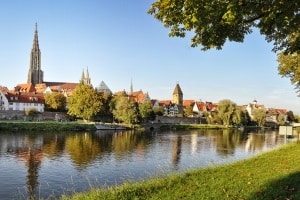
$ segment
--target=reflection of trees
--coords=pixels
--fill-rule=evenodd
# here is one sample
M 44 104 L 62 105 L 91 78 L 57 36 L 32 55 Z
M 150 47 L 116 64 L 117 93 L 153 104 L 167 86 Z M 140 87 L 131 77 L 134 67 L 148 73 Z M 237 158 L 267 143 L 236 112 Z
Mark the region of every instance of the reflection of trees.
M 94 160 L 101 151 L 102 147 L 100 146 L 98 141 L 93 139 L 91 134 L 86 133 L 84 134 L 69 135 L 66 139 L 66 144 L 65 149 L 69 154 L 72 160 L 77 166 L 84 167 Z
M 52 134 L 45 134 L 43 138 L 43 151 L 46 157 L 56 157 L 63 153 L 65 146 L 65 140 L 67 136 L 67 133 L 54 134 L 50 133 Z M 73 136 L 73 133 L 72 134 Z
M 216 135 L 216 150 L 218 154 L 225 155 L 234 154 L 236 148 L 239 144 L 239 142 L 241 139 L 241 133 L 236 130 L 230 129 L 224 129 L 223 132 Z
M 125 131 L 123 132 L 115 133 L 113 138 L 112 141 L 112 148 L 115 154 L 117 155 L 121 155 L 127 152 L 130 152 L 136 149 L 138 150 L 140 154 L 144 150 L 146 145 L 149 141 L 149 139 L 147 135 L 143 133 L 139 133 L 130 131 Z
M 245 150 L 248 151 L 252 151 L 254 152 L 256 150 L 262 150 L 263 148 L 266 137 L 265 133 L 261 130 L 257 131 L 259 132 L 252 132 L 248 134 L 248 138 L 245 145 Z

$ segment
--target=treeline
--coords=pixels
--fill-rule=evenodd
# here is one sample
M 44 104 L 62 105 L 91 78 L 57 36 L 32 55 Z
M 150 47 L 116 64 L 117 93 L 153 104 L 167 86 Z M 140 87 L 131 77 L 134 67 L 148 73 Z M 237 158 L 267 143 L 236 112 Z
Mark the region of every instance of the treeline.
M 165 115 L 164 108 L 161 106 L 153 110 L 153 106 L 150 100 L 147 100 L 140 104 L 129 98 L 126 92 L 120 93 L 118 95 L 114 95 L 107 93 L 99 92 L 88 85 L 80 84 L 74 91 L 71 97 L 67 99 L 63 94 L 59 93 L 45 94 L 45 109 L 48 111 L 61 111 L 66 112 L 72 118 L 78 118 L 90 121 L 119 122 L 130 124 L 137 124 L 154 120 L 156 115 Z M 247 126 L 252 125 L 265 126 L 267 114 L 264 109 L 254 109 L 250 116 L 246 109 L 244 110 L 231 100 L 226 99 L 218 102 L 218 109 L 214 111 L 202 113 L 200 117 L 205 118 L 208 124 L 216 124 L 228 126 L 237 125 L 242 125 Z M 286 118 L 284 114 L 277 116 L 277 121 L 279 125 L 283 125 L 287 121 L 291 122 L 296 121 L 300 118 L 293 115 L 293 111 L 289 111 Z M 192 107 L 185 108 L 183 116 L 190 116 L 194 115 Z

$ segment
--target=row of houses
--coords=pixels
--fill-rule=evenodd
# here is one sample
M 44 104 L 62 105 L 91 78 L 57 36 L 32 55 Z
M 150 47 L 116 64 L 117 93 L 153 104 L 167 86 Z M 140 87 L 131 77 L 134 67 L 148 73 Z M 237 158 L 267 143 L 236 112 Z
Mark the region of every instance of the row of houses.
M 49 93 L 56 92 L 62 93 L 67 97 L 71 96 L 73 91 L 78 84 L 56 84 L 46 86 L 42 84 L 37 84 L 35 87 L 31 84 L 20 84 L 15 87 L 15 90 L 10 91 L 5 87 L 0 87 L 0 110 L 4 110 L 23 111 L 34 108 L 36 110 L 40 112 L 44 112 L 45 106 L 45 102 L 44 95 Z M 126 91 L 117 92 L 113 95 L 126 95 L 130 99 L 140 104 L 146 101 L 151 101 L 154 110 L 155 110 L 162 106 L 164 113 L 162 114 L 172 117 L 182 115 L 181 110 L 184 112 L 189 106 L 193 113 L 194 114 L 188 117 L 202 117 L 205 112 L 209 113 L 218 110 L 218 104 L 216 103 L 205 101 L 207 102 L 192 100 L 174 100 L 174 98 L 178 98 L 177 92 L 183 93 L 180 87 L 177 83 L 173 93 L 173 100 L 163 100 L 151 99 L 148 93 L 145 93 L 141 90 L 133 92 L 133 91 L 127 93 Z M 240 106 L 242 110 L 246 110 L 251 118 L 253 118 L 252 111 L 256 109 L 262 109 L 266 111 L 267 115 L 266 121 L 271 122 L 277 122 L 279 114 L 287 118 L 287 109 L 267 108 L 262 104 L 258 104 L 256 100 L 254 101 L 246 105 Z M 102 81 L 96 89 L 100 92 L 107 92 L 112 93 L 105 83 Z M 182 105 L 181 105 L 174 102 L 182 102 Z M 183 98 L 182 94 L 179 98 Z

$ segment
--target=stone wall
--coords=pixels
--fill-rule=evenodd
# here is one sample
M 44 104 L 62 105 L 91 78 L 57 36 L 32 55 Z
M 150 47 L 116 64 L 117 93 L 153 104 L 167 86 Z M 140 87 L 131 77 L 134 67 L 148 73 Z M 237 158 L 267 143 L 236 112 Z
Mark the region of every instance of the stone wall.
M 172 117 L 160 116 L 156 116 L 156 119 L 152 122 L 155 123 L 159 123 L 176 124 L 205 124 L 207 123 L 205 119 L 206 118 L 199 118 L 183 117 Z
M 45 120 L 49 120 L 64 121 L 68 121 L 68 118 L 66 113 L 54 112 L 46 112 L 40 113 L 33 117 L 26 116 L 24 111 L 20 111 L 4 110 L 6 111 L 0 110 L 0 120 L 26 120 L 24 121 L 31 120 L 38 121 Z

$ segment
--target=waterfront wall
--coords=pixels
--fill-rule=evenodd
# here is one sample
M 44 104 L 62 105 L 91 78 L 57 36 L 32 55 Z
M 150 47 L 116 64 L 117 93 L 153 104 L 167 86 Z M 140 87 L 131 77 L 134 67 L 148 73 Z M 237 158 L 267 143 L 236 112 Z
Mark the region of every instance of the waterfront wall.
M 175 124 L 207 124 L 206 119 L 204 118 L 199 118 L 183 117 L 174 117 L 160 116 L 156 116 L 156 119 L 152 122 L 154 123 L 158 123 Z
M 26 116 L 24 111 L 2 110 L 0 110 L 0 120 L 22 120 L 26 121 L 30 120 L 33 121 L 50 120 L 63 121 L 67 121 L 68 119 L 66 113 L 56 112 L 44 112 L 37 114 L 34 116 Z

